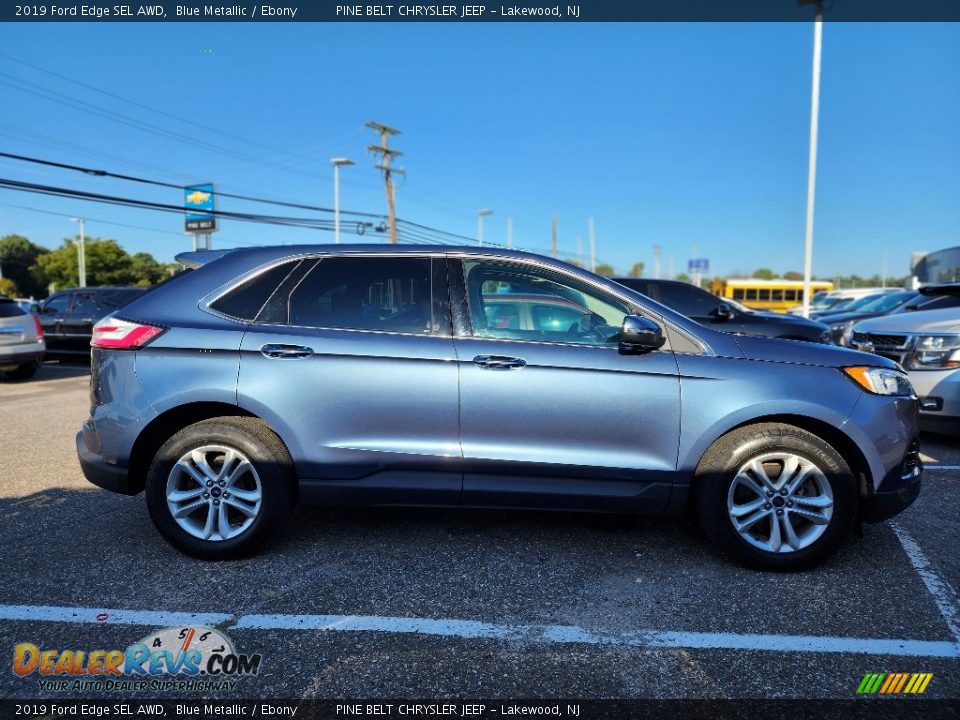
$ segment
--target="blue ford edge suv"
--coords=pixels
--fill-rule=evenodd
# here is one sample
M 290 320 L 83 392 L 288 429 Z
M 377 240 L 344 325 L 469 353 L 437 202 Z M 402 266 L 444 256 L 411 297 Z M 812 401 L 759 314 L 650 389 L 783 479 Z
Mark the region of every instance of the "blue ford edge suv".
M 257 549 L 297 500 L 328 505 L 397 505 L 532 508 L 666 515 L 692 512 L 715 544 L 739 562 L 761 569 L 790 570 L 811 566 L 833 553 L 856 522 L 885 520 L 912 504 L 920 490 L 916 395 L 900 367 L 880 356 L 803 342 L 731 335 L 709 329 L 621 285 L 555 260 L 520 252 L 458 247 L 323 245 L 189 253 L 178 258 L 190 269 L 97 323 L 92 338 L 91 415 L 76 438 L 85 477 L 102 488 L 130 495 L 144 491 L 149 512 L 161 535 L 184 553 L 213 560 Z

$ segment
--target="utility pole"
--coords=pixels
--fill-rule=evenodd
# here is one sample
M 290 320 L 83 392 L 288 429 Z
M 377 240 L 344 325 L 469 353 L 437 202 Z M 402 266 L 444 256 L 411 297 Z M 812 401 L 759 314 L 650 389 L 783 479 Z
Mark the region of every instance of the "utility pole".
M 381 161 L 375 167 L 383 172 L 386 190 L 391 244 L 397 244 L 397 235 L 394 192 L 395 188 L 392 177 L 394 172 L 403 174 L 403 170 L 392 166 L 392 160 L 404 154 L 388 146 L 390 137 L 400 134 L 399 130 L 370 120 L 365 126 L 372 129 L 380 135 L 380 145 L 368 145 L 368 151 L 381 157 Z
M 335 244 L 340 244 L 340 167 L 345 166 L 354 165 L 353 161 L 344 157 L 331 158 L 334 171 L 334 217 L 335 225 L 334 229 L 335 239 Z
M 662 247 L 659 245 L 653 245 L 654 264 L 653 275 L 654 279 L 660 279 L 661 263 L 661 257 Z
M 78 263 L 79 285 L 82 288 L 86 287 L 85 245 L 85 218 L 71 218 L 71 221 L 78 223 L 79 227 L 78 258 Z
M 820 0 L 799 0 L 800 4 L 815 3 L 813 62 L 812 75 L 810 131 L 808 167 L 808 180 L 804 253 L 804 270 L 802 316 L 808 319 L 810 311 L 810 296 L 812 273 L 812 257 L 814 210 L 819 106 L 822 38 L 822 5 Z
M 493 210 L 489 209 L 480 209 L 477 214 L 478 222 L 478 246 L 483 247 L 484 223 L 484 218 L 493 214 Z
M 577 235 L 576 242 L 576 252 L 577 264 L 582 267 L 583 266 L 582 255 L 582 237 Z
M 507 248 L 513 248 L 513 224 L 512 217 L 508 217 L 506 221 L 507 235 Z
M 668 279 L 673 280 L 675 277 L 674 258 L 673 254 L 668 257 Z
M 552 216 L 551 220 L 552 230 L 552 255 L 555 259 L 558 255 L 558 248 L 557 225 L 557 220 L 556 216 Z
M 592 216 L 588 218 L 588 236 L 590 248 L 590 268 L 591 272 L 596 272 L 596 241 L 594 221 Z

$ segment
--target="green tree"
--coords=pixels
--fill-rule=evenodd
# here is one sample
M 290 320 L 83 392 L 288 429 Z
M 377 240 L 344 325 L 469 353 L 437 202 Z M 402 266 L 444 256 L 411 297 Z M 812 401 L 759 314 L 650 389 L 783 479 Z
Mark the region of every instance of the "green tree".
M 130 257 L 117 241 L 112 239 L 87 238 L 85 242 L 86 274 L 86 285 L 124 285 L 135 281 Z M 36 264 L 37 274 L 45 283 L 53 284 L 58 288 L 75 286 L 79 285 L 78 252 L 75 240 L 65 239 L 61 247 L 38 258 Z
M 616 271 L 612 265 L 605 263 L 600 263 L 596 265 L 595 271 L 597 274 L 610 277 L 616 275 Z
M 30 242 L 26 237 L 18 235 L 8 235 L 0 239 L 0 267 L 4 278 L 11 280 L 16 287 L 17 291 L 28 296 L 41 297 L 46 295 L 46 283 L 37 277 L 33 269 L 38 258 L 48 253 L 47 249 Z
M 688 274 L 681 272 L 676 275 L 675 280 L 683 282 L 691 282 L 691 278 Z
M 803 274 L 799 272 L 793 271 L 788 271 L 783 274 L 783 279 L 787 280 L 798 281 L 803 280 Z
M 138 252 L 130 257 L 130 268 L 135 284 L 142 286 L 149 286 L 157 283 L 164 279 L 167 274 L 166 267 L 158 262 L 151 254 L 144 252 Z
M 752 277 L 756 279 L 769 280 L 775 279 L 777 275 L 774 271 L 768 268 L 759 268 L 753 272 Z
M 634 278 L 642 277 L 645 267 L 645 263 L 641 261 L 637 261 L 632 267 L 628 274 L 629 277 L 636 277 Z
M 19 291 L 14 281 L 9 278 L 4 277 L 0 279 L 0 296 L 13 297 L 19 297 Z

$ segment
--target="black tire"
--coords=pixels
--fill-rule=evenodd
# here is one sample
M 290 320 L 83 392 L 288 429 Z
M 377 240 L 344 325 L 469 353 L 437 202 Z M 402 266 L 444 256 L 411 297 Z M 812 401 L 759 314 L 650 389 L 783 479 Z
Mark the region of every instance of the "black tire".
M 295 478 L 291 459 L 282 441 L 261 420 L 244 417 L 219 417 L 195 423 L 174 434 L 158 451 L 148 469 L 146 481 L 146 501 L 150 516 L 161 535 L 177 549 L 190 556 L 208 560 L 223 560 L 247 555 L 261 547 L 290 511 L 296 496 Z M 241 532 L 225 539 L 205 539 L 192 535 L 175 520 L 167 501 L 168 479 L 177 461 L 191 451 L 209 445 L 223 446 L 245 454 L 259 479 L 260 500 L 259 510 L 249 525 Z M 205 511 L 202 506 L 196 511 L 199 518 Z M 253 482 L 249 473 L 244 481 Z
M 31 379 L 36 373 L 39 366 L 39 362 L 35 360 L 19 366 L 12 370 L 9 370 L 5 372 L 7 378 L 12 381 L 25 381 Z
M 715 442 L 701 459 L 696 472 L 694 494 L 695 512 L 700 525 L 708 537 L 724 552 L 745 566 L 764 571 L 795 571 L 813 567 L 834 554 L 855 524 L 858 497 L 856 479 L 848 465 L 834 447 L 813 433 L 788 424 L 764 423 L 748 426 L 732 431 Z M 743 490 L 731 489 L 738 470 L 751 460 L 779 452 L 788 453 L 819 467 L 832 495 L 832 515 L 818 538 L 805 547 L 775 553 L 755 546 L 738 532 L 728 511 L 728 498 Z M 775 517 L 771 515 L 758 522 L 755 532 L 762 535 L 765 522 L 772 545 Z M 776 512 L 777 507 L 767 510 L 771 506 L 763 505 L 764 513 Z M 814 525 L 800 518 L 798 522 L 812 529 Z M 781 513 L 793 511 L 780 506 Z

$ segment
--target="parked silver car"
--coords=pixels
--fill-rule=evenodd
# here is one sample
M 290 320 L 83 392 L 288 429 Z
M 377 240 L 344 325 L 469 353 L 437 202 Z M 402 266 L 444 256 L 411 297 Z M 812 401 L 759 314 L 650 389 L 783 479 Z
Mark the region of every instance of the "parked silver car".
M 0 373 L 4 373 L 10 380 L 26 380 L 34 375 L 45 352 L 45 346 L 42 328 L 36 315 L 24 310 L 15 300 L 0 296 Z

